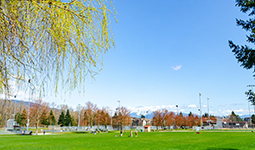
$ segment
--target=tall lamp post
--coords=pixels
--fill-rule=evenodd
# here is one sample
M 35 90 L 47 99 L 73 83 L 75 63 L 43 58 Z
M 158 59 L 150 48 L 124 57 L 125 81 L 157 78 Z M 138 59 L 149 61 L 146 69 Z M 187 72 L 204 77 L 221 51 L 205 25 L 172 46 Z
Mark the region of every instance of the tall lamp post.
M 120 100 L 116 101 L 119 103 L 119 126 L 120 124 Z M 121 128 L 122 130 L 122 125 Z
M 29 123 L 29 119 L 30 107 L 30 90 L 29 88 L 29 98 L 28 109 L 27 122 L 27 132 L 28 130 Z M 28 79 L 29 87 L 30 88 L 30 87 L 31 79 Z
M 250 107 L 250 102 L 248 100 L 248 107 L 250 119 L 249 120 L 249 124 L 251 127 L 251 120 Z
M 210 121 L 211 123 L 210 119 L 209 106 L 209 98 L 208 96 L 207 101 L 208 113 L 209 125 L 210 128 Z
M 120 101 L 119 100 L 117 101 L 119 104 L 119 113 L 120 111 Z
M 16 101 L 14 104 L 14 112 L 13 117 L 15 121 L 15 113 L 16 105 Z M 16 99 L 16 95 L 14 95 L 15 100 Z
M 199 99 L 200 105 L 200 109 L 201 123 L 201 130 L 203 126 L 202 115 L 201 101 L 201 93 L 199 93 Z
M 177 111 L 177 117 L 178 115 L 178 105 L 176 105 Z
M 249 102 L 248 103 L 249 110 L 250 122 L 250 126 L 252 124 L 251 121 L 250 109 Z M 252 91 L 254 86 L 255 88 L 255 85 L 247 85 L 247 87 L 251 87 L 251 89 Z M 255 105 L 254 107 L 254 115 L 255 113 Z
M 55 131 L 54 125 L 54 121 L 52 124 L 52 135 L 54 135 L 54 129 Z M 53 109 L 55 113 L 55 106 L 53 106 Z M 53 115 L 54 115 L 54 114 L 53 113 Z
M 81 108 L 81 104 L 78 104 L 78 126 L 77 130 L 79 130 L 80 122 L 80 114 Z
M 112 116 L 113 118 L 112 110 L 110 110 L 111 114 L 111 127 L 112 125 Z
M 8 124 L 7 125 L 8 120 L 7 117 L 8 113 L 6 113 L 6 127 L 9 127 L 7 126 Z

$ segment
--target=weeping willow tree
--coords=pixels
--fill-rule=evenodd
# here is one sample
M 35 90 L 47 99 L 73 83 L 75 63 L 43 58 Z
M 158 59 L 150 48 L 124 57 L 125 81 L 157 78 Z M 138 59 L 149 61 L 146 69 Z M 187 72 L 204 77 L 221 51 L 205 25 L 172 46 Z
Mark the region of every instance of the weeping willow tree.
M 110 28 L 111 20 L 115 20 L 116 13 L 113 5 L 111 1 L 103 0 L 74 0 L 67 2 L 59 0 L 0 0 L 0 88 L 0 92 L 9 95 L 13 94 L 13 86 L 21 88 L 28 87 L 41 95 L 46 93 L 52 86 L 56 94 L 60 91 L 71 91 L 77 88 L 81 91 L 85 91 L 85 77 L 89 75 L 92 77 L 102 69 L 103 60 L 103 56 L 114 44 L 112 33 Z

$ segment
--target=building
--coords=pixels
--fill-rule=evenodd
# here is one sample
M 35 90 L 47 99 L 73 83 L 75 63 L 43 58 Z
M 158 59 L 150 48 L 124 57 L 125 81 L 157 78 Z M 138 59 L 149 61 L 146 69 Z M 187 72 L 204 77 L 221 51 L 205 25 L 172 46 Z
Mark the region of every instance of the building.
M 141 118 L 132 117 L 132 126 L 144 126 L 152 124 L 151 123 L 151 119 Z
M 230 121 L 229 119 L 223 118 L 222 121 L 222 128 L 248 128 L 248 123 L 245 121 Z

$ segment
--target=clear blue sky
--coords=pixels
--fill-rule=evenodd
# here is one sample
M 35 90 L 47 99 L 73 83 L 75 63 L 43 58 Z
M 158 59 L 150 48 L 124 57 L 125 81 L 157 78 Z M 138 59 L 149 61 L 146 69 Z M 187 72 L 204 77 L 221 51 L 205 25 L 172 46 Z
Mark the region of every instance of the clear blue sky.
M 86 91 L 85 96 L 79 96 L 75 91 L 71 97 L 64 100 L 59 98 L 49 97 L 44 99 L 48 101 L 54 101 L 59 104 L 68 104 L 74 108 L 79 104 L 84 105 L 86 101 L 91 101 L 101 107 L 108 106 L 114 109 L 118 106 L 117 100 L 121 100 L 121 105 L 128 107 L 133 110 L 146 106 L 146 109 L 152 108 L 171 108 L 175 110 L 174 106 L 178 103 L 180 111 L 188 113 L 190 111 L 198 114 L 199 100 L 199 92 L 202 92 L 202 104 L 206 105 L 206 98 L 210 97 L 210 109 L 212 114 L 219 115 L 227 115 L 232 110 L 241 115 L 248 114 L 248 103 L 244 94 L 248 84 L 254 84 L 254 80 L 252 71 L 241 68 L 230 49 L 228 45 L 228 40 L 233 40 L 235 43 L 242 44 L 246 43 L 246 32 L 236 25 L 235 18 L 240 18 L 244 19 L 248 16 L 239 11 L 239 8 L 235 6 L 235 0 L 215 0 L 211 1 L 201 0 L 192 1 L 188 0 L 177 1 L 163 0 L 158 1 L 148 0 L 115 0 L 115 6 L 118 13 L 117 18 L 119 23 L 112 23 L 112 27 L 116 44 L 116 48 L 109 51 L 104 57 L 104 62 L 103 71 L 98 75 L 94 81 L 89 79 L 86 84 Z M 208 110 L 204 106 L 203 111 Z

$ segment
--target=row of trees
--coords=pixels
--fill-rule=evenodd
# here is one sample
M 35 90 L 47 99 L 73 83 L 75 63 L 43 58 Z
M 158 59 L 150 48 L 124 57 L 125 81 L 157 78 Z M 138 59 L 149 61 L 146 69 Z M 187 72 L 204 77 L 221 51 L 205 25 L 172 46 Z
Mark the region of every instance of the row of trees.
M 153 112 L 153 114 L 152 125 L 164 127 L 162 126 L 180 126 L 178 127 L 185 126 L 196 126 L 201 125 L 201 118 L 196 115 L 195 115 L 190 112 L 188 116 L 183 116 L 182 112 L 177 115 L 173 112 L 169 112 L 168 110 L 164 109 L 162 110 L 158 110 Z M 204 122 L 209 120 L 208 114 L 207 116 L 206 113 L 203 117 L 202 121 Z M 212 121 L 216 121 L 216 117 L 212 116 L 210 116 L 210 120 Z
M 28 104 L 22 102 L 16 103 L 12 101 L 8 101 L 0 100 L 0 107 L 4 109 L 0 109 L 0 115 L 5 116 L 4 118 L 0 117 L 0 126 L 6 126 L 7 119 L 13 119 L 15 116 L 15 119 L 20 125 L 25 127 L 27 124 L 27 120 L 29 116 L 29 127 L 33 126 L 37 128 L 40 126 L 46 126 L 56 124 L 63 126 L 77 126 L 78 124 L 81 126 L 92 126 L 96 125 L 100 126 L 102 125 L 106 126 L 108 125 L 119 126 L 130 125 L 131 123 L 130 111 L 127 108 L 123 107 L 118 108 L 114 111 L 108 108 L 104 108 L 100 109 L 94 104 L 88 101 L 84 106 L 78 105 L 75 110 L 67 105 L 58 105 L 57 107 L 55 103 L 49 104 L 41 100 L 37 100 L 32 103 L 30 103 L 30 107 L 28 107 Z
M 103 125 L 107 126 L 108 125 L 119 126 L 130 125 L 131 123 L 130 111 L 127 108 L 123 107 L 117 108 L 115 112 L 114 111 L 108 108 L 104 108 L 100 109 L 94 104 L 90 102 L 87 102 L 84 107 L 79 108 L 77 109 L 81 109 L 80 112 L 80 125 L 84 126 Z M 112 116 L 112 113 L 114 112 L 114 116 Z

